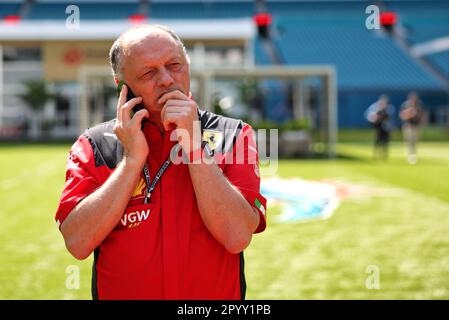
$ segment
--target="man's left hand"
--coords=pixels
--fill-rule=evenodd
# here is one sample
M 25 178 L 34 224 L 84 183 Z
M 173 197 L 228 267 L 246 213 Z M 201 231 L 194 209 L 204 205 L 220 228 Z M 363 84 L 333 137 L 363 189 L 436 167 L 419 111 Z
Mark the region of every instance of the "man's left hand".
M 161 123 L 166 131 L 176 129 L 178 141 L 185 152 L 189 153 L 200 148 L 201 146 L 201 134 L 197 111 L 198 107 L 195 101 L 189 98 L 179 90 L 175 90 L 164 94 L 158 101 L 159 104 L 165 104 L 161 111 Z

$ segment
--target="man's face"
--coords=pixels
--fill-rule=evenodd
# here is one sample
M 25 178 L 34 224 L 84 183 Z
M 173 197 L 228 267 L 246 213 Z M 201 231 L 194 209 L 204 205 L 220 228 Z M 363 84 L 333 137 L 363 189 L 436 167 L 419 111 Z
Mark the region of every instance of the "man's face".
M 150 118 L 157 119 L 163 106 L 157 103 L 161 96 L 169 91 L 178 90 L 188 96 L 190 91 L 190 83 L 189 64 L 181 49 L 173 38 L 168 33 L 162 31 L 155 31 L 142 37 L 133 37 L 127 43 L 124 56 L 122 62 L 122 68 L 125 82 L 129 85 L 135 95 L 143 97 L 143 102 L 146 108 L 150 113 Z

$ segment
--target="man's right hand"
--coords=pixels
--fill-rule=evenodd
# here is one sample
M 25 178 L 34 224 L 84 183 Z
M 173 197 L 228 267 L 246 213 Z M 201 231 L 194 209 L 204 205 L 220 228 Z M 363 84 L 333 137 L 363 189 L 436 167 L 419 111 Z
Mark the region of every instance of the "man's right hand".
M 142 166 L 145 162 L 149 151 L 146 139 L 141 129 L 141 124 L 144 118 L 149 118 L 149 113 L 146 109 L 138 111 L 131 119 L 131 111 L 133 107 L 142 102 L 142 97 L 136 97 L 126 102 L 128 90 L 127 85 L 123 85 L 121 90 L 117 107 L 117 119 L 114 128 L 114 132 L 124 148 L 124 156 L 127 160 Z
M 148 152 L 148 145 L 141 128 L 142 119 L 149 116 L 148 110 L 140 110 L 131 118 L 131 109 L 143 99 L 139 97 L 126 102 L 127 90 L 125 84 L 121 91 L 117 109 L 117 120 L 113 130 L 124 147 L 124 156 L 123 160 L 105 182 L 97 189 L 76 205 L 60 227 L 67 247 L 70 253 L 78 259 L 86 259 L 112 231 L 119 222 L 125 210 L 133 191 L 140 180 L 140 171 L 145 163 Z

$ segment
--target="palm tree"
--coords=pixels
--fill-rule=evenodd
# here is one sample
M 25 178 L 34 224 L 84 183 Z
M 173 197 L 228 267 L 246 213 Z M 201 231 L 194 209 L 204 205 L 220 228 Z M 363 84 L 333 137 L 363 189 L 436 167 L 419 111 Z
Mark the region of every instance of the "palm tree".
M 28 108 L 32 111 L 33 115 L 31 118 L 31 127 L 30 136 L 34 139 L 40 136 L 41 132 L 41 124 L 43 116 L 43 111 L 44 107 L 48 100 L 52 99 L 53 95 L 48 91 L 46 82 L 42 80 L 31 80 L 23 83 L 26 88 L 25 94 L 20 95 L 20 98 L 27 104 Z

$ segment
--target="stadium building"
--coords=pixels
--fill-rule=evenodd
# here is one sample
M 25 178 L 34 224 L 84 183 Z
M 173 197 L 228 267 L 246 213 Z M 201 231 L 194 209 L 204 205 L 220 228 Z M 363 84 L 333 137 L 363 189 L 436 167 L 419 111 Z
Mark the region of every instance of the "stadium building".
M 299 81 L 260 78 L 256 81 L 224 82 L 214 86 L 212 97 L 205 99 L 201 94 L 204 86 L 210 85 L 202 78 L 206 72 L 217 69 L 250 70 L 267 67 L 298 68 L 310 66 L 327 67 L 335 71 L 336 99 L 334 106 L 339 128 L 352 128 L 369 126 L 363 115 L 366 108 L 381 94 L 388 94 L 397 109 L 411 90 L 417 91 L 424 103 L 432 123 L 442 125 L 448 123 L 449 67 L 449 1 L 297 1 L 277 0 L 270 1 L 202 0 L 117 0 L 111 1 L 7 0 L 0 3 L 0 135 L 5 138 L 21 137 L 45 133 L 52 137 L 74 137 L 87 125 L 113 117 L 117 101 L 107 59 L 110 46 L 120 33 L 139 23 L 155 23 L 167 25 L 180 35 L 185 42 L 194 71 L 193 94 L 199 98 L 204 107 L 258 122 L 269 121 L 278 125 L 295 119 L 309 128 L 319 127 L 322 120 L 323 89 L 323 81 L 319 72 L 298 76 Z M 379 8 L 379 16 L 372 9 L 371 4 Z M 36 133 L 36 125 L 43 129 Z

